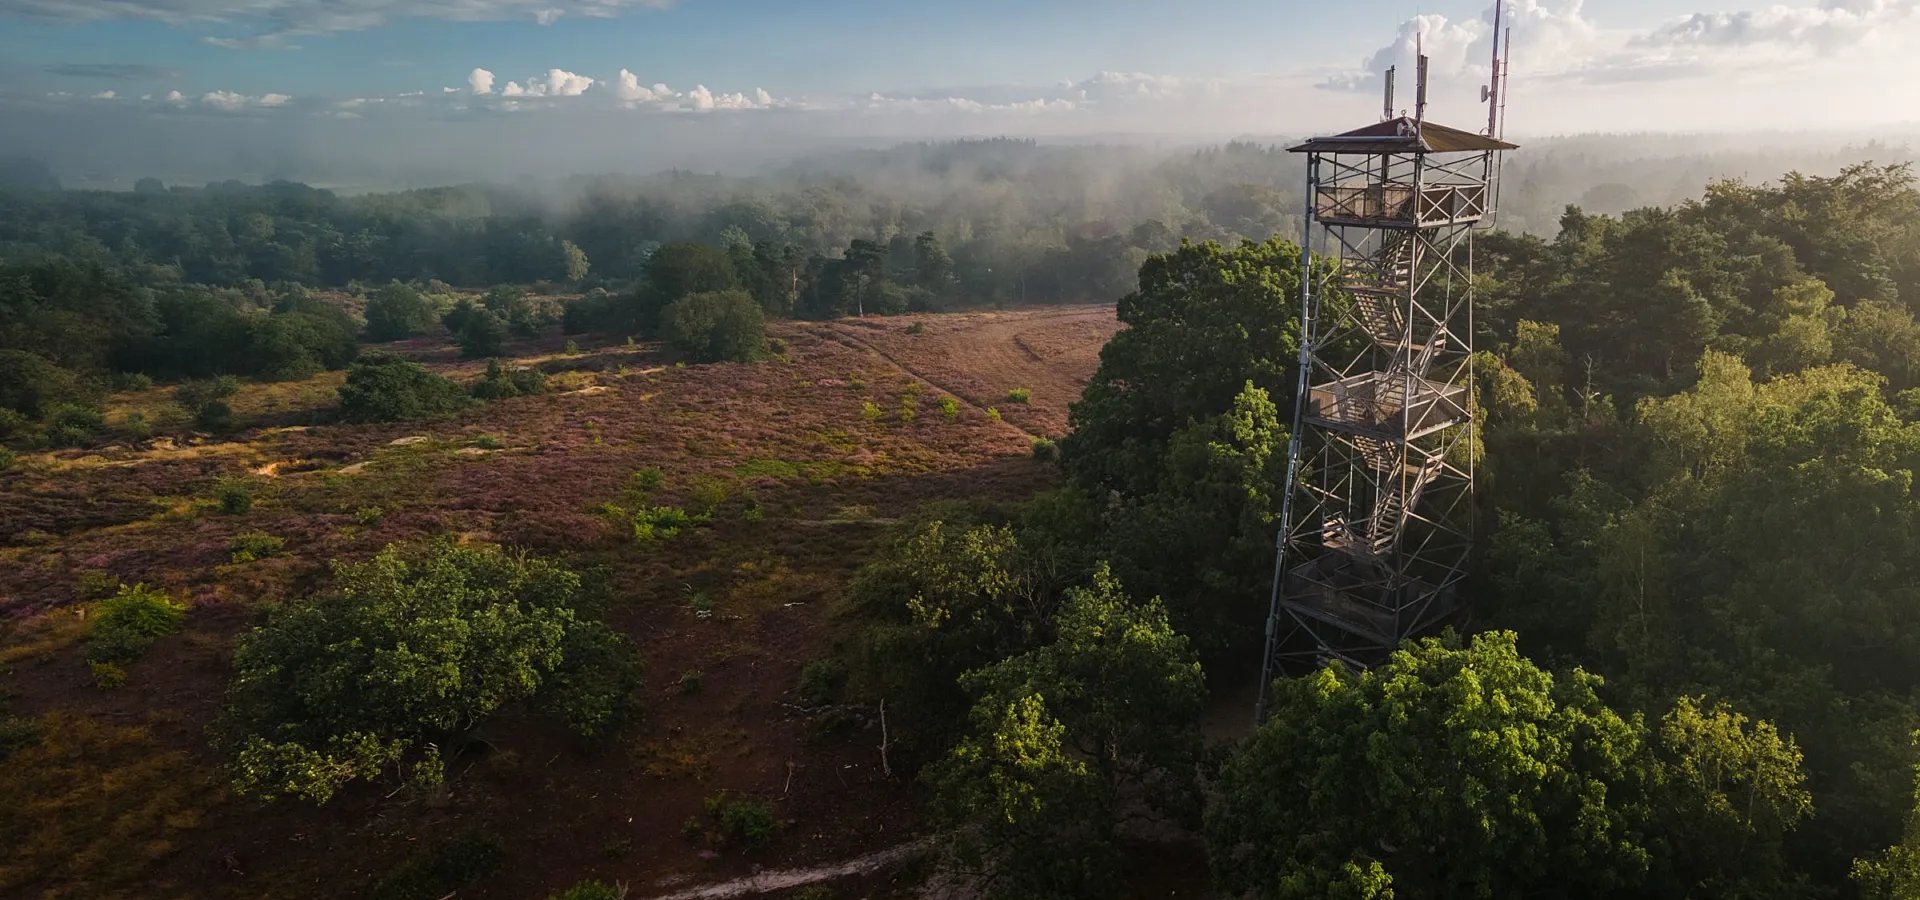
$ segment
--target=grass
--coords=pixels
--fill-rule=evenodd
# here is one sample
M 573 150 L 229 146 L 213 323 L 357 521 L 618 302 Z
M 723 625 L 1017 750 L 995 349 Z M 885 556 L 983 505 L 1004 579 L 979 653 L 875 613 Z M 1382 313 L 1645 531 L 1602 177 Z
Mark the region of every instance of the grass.
M 57 713 L 37 722 L 36 735 L 8 754 L 0 774 L 0 844 L 6 847 L 5 863 L 0 865 L 0 895 L 47 898 L 184 896 L 187 892 L 158 878 L 157 866 L 187 844 L 208 810 L 223 801 L 223 791 L 182 752 L 169 752 L 158 746 L 144 728 L 105 725 Z

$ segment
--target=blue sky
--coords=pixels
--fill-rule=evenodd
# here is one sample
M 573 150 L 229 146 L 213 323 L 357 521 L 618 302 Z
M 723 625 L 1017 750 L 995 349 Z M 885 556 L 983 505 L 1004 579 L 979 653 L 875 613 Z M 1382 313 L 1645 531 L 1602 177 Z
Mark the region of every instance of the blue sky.
M 1380 72 L 1397 65 L 1409 86 L 1416 43 L 1433 58 L 1433 118 L 1468 128 L 1484 123 L 1493 0 L 941 0 L 0 0 L 0 153 L 29 153 L 84 172 L 412 170 L 459 164 L 474 172 L 642 169 L 890 140 L 1010 135 L 1057 139 L 1212 141 L 1235 137 L 1291 137 L 1367 124 L 1377 116 Z M 1920 0 L 1506 0 L 1513 41 L 1510 137 L 1586 132 L 1876 128 L 1914 119 L 1920 98 L 1906 49 L 1920 44 Z
M 604 79 L 625 67 L 646 81 L 792 93 L 856 93 L 1052 83 L 1113 71 L 1194 77 L 1227 77 L 1282 70 L 1351 66 L 1378 50 L 1399 24 L 1420 12 L 1461 20 L 1481 15 L 1485 3 L 1336 0 L 1312 4 L 1282 0 L 974 0 L 966 3 L 863 0 L 684 0 L 666 9 L 629 1 L 607 19 L 565 13 L 548 26 L 535 22 L 539 9 L 565 6 L 497 0 L 447 3 L 376 0 L 352 5 L 376 9 L 380 24 L 319 29 L 283 39 L 300 49 L 227 49 L 204 41 L 270 35 L 305 6 L 325 8 L 326 0 L 170 0 L 122 2 L 136 12 L 99 17 L 104 0 L 0 0 L 0 58 L 27 72 L 33 85 L 52 91 L 90 87 L 102 79 L 55 74 L 47 68 L 74 64 L 143 65 L 170 73 L 132 80 L 134 87 L 200 93 L 216 90 L 308 96 L 392 93 L 460 85 L 476 65 L 502 74 L 543 72 L 555 67 Z M 1608 29 L 1649 30 L 1682 14 L 1738 11 L 1737 3 L 1694 0 L 1683 7 L 1661 0 L 1618 0 L 1588 14 Z M 418 15 L 449 6 L 497 21 L 454 21 Z

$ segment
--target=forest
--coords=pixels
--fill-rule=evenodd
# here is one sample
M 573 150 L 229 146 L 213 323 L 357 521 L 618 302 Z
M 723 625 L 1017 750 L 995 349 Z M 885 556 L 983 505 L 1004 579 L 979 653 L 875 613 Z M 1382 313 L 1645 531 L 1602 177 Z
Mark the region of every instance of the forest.
M 1920 463 L 1920 187 L 1906 162 L 1863 162 L 1760 180 L 1712 179 L 1682 201 L 1642 206 L 1643 190 L 1590 187 L 1546 215 L 1552 165 L 1508 169 L 1513 217 L 1477 238 L 1474 614 L 1466 628 L 1407 644 L 1383 667 L 1295 672 L 1274 683 L 1270 715 L 1250 730 L 1210 724 L 1255 676 L 1285 481 L 1299 343 L 1298 168 L 1282 149 L 1239 143 L 1155 163 L 1125 190 L 1092 191 L 1093 153 L 995 140 L 899 148 L 865 160 L 870 178 L 798 164 L 763 183 L 687 173 L 577 184 L 569 196 L 480 185 L 348 198 L 293 183 L 10 193 L 0 212 L 0 481 L 17 501 L 88 454 L 155 439 L 270 440 L 270 424 L 311 430 L 298 440 L 399 444 L 410 427 L 555 407 L 581 353 L 622 353 L 617 376 L 756 385 L 712 404 L 752 403 L 789 382 L 857 392 L 875 377 L 808 366 L 808 354 L 853 350 L 870 364 L 966 311 L 1112 301 L 1118 323 L 1058 433 L 1018 431 L 1019 488 L 954 492 L 867 520 L 874 540 L 832 550 L 829 640 L 783 696 L 813 732 L 877 746 L 886 776 L 912 785 L 914 820 L 933 848 L 928 871 L 988 898 L 1131 897 L 1145 846 L 1189 846 L 1202 892 L 1260 898 L 1642 897 L 1920 897 L 1920 637 Z M 611 538 L 556 537 L 511 506 L 492 521 L 499 545 L 460 540 L 472 520 L 439 514 L 361 553 L 302 559 L 223 644 L 220 697 L 193 749 L 255 814 L 383 796 L 440 810 L 461 774 L 450 761 L 484 723 L 533 714 L 584 747 L 648 733 L 662 675 L 643 666 L 626 593 L 670 551 L 784 514 L 776 489 L 868 490 L 844 463 L 729 458 L 697 480 L 662 462 L 617 477 L 618 493 L 563 522 L 613 522 Z M 95 612 L 70 642 L 98 687 L 113 690 L 198 610 L 118 570 L 6 612 L 22 621 L 83 600 Z M 958 422 L 1000 428 L 1037 400 L 1029 389 L 881 396 L 879 386 L 840 402 L 857 420 L 779 438 L 847 444 L 847 429 L 890 429 L 860 465 L 919 459 L 903 437 Z M 249 523 L 254 502 L 335 517 L 342 540 L 367 540 L 391 509 L 196 471 L 197 515 Z M 728 853 L 788 829 L 762 801 L 721 791 L 681 831 Z M 396 868 L 374 896 L 441 897 L 500 865 L 494 846 L 461 850 L 473 869 Z M 304 418 L 238 416 L 242 390 L 332 378 L 329 398 Z M 53 753 L 61 721 L 0 716 L 0 752 L 15 770 Z M 49 594 L 23 562 L 69 532 L 9 529 L 7 597 Z M 234 567 L 295 556 L 281 536 L 249 527 L 216 549 Z M 600 412 L 543 459 L 597 458 L 616 413 Z M 70 883 L 47 852 L 0 873 L 0 889 Z M 166 389 L 168 418 L 133 418 L 117 399 Z M 492 431 L 460 436 L 471 459 L 503 449 Z M 704 622 L 714 606 L 688 574 L 685 607 Z M 703 670 L 688 667 L 672 691 L 699 692 Z M 564 897 L 617 896 L 597 881 Z M 940 171 L 965 189 L 922 189 Z

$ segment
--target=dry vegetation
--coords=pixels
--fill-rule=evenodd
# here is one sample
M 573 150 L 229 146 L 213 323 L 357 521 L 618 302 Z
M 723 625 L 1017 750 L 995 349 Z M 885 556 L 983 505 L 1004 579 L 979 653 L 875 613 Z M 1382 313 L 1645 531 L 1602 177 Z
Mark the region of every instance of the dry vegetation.
M 1051 470 L 1031 460 L 1030 436 L 1063 434 L 1067 409 L 1117 325 L 1109 306 L 912 320 L 776 326 L 786 355 L 755 365 L 673 366 L 644 344 L 559 353 L 559 338 L 513 348 L 554 375 L 555 393 L 488 403 L 449 421 L 377 426 L 324 425 L 339 374 L 287 385 L 248 385 L 232 404 L 249 430 L 230 442 L 172 440 L 24 457 L 0 481 L 0 710 L 38 724 L 46 738 L 0 768 L 0 802 L 22 813 L 0 829 L 19 852 L 0 870 L 0 893 L 40 896 L 330 897 L 360 894 L 419 847 L 476 826 L 509 838 L 503 872 L 459 896 L 533 898 L 588 876 L 631 883 L 641 895 L 766 866 L 813 863 L 891 845 L 913 835 L 912 787 L 882 774 L 873 735 L 817 732 L 796 709 L 795 685 L 804 664 L 829 654 L 837 593 L 888 523 L 927 499 L 1025 496 L 1052 482 Z M 471 746 L 449 749 L 450 799 L 430 805 L 360 785 L 321 808 L 226 798 L 203 732 L 220 703 L 235 638 L 262 604 L 296 598 L 325 581 L 327 559 L 363 559 L 385 544 L 434 534 L 508 543 L 608 572 L 617 597 L 608 620 L 637 641 L 648 666 L 644 721 L 613 744 L 583 744 L 514 714 L 491 723 Z M 191 604 L 185 628 L 126 666 L 126 686 L 98 689 L 83 658 L 87 586 L 106 580 L 155 584 Z M 760 850 L 714 849 L 682 836 L 682 825 L 722 788 L 770 803 L 782 823 L 778 838 Z M 655 503 L 713 508 L 713 524 L 647 543 L 598 511 L 651 466 L 663 473 Z M 396 348 L 460 380 L 480 373 L 445 347 L 417 341 Z M 244 531 L 284 538 L 284 554 L 235 565 L 228 542 Z M 112 418 L 139 411 L 158 424 L 177 414 L 159 389 L 116 398 Z M 243 514 L 221 510 L 218 492 L 243 483 L 255 502 Z M 1028 404 L 1005 401 L 1014 388 L 1032 391 Z

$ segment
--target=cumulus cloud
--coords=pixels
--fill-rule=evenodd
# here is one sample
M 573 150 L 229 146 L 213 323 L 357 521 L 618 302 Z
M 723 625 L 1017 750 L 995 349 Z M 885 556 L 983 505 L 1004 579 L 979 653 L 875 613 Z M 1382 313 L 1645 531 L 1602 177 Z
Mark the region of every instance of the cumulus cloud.
M 1913 17 L 1920 0 L 1824 0 L 1796 5 L 1779 4 L 1752 11 L 1691 14 L 1639 33 L 1604 28 L 1586 15 L 1583 0 L 1514 0 L 1507 4 L 1507 23 L 1512 25 L 1514 70 L 1530 78 L 1598 84 L 1677 80 L 1758 68 L 1777 70 L 1875 42 L 1880 31 Z M 1394 40 L 1364 60 L 1358 69 L 1336 73 L 1322 82 L 1322 88 L 1379 91 L 1381 72 L 1396 65 L 1406 86 L 1415 70 L 1416 47 L 1424 43 L 1433 83 L 1487 80 L 1493 44 L 1491 5 L 1476 19 L 1456 21 L 1435 13 L 1404 20 Z
M 91 95 L 93 99 L 111 100 L 116 98 L 116 92 L 112 90 L 105 90 Z
M 664 85 L 656 85 L 657 90 L 641 85 L 638 76 L 624 68 L 619 71 L 614 86 L 615 94 L 621 101 L 636 102 L 649 102 L 661 99 L 662 94 L 671 95 Z
M 495 80 L 494 74 L 490 71 L 480 68 L 475 68 L 470 73 L 467 80 L 472 93 L 476 95 L 483 95 L 492 93 L 492 86 Z
M 517 98 L 546 97 L 570 97 L 582 95 L 596 82 L 593 78 L 553 68 L 538 80 L 530 78 L 524 86 L 515 81 L 508 81 L 501 92 L 502 97 Z
M 149 20 L 172 24 L 219 23 L 245 29 L 246 34 L 211 38 L 209 44 L 236 49 L 283 46 L 285 37 L 370 29 L 404 17 L 456 21 L 494 21 L 523 19 L 530 14 L 544 25 L 564 15 L 609 19 L 636 10 L 670 8 L 676 0 L 103 0 L 0 0 L 0 15 L 60 23 L 81 23 L 114 20 Z
M 267 93 L 258 97 L 225 90 L 215 90 L 203 94 L 198 100 L 204 106 L 230 112 L 255 107 L 272 109 L 287 105 L 292 99 L 289 95 L 277 93 Z M 166 100 L 175 101 L 183 99 L 177 90 L 168 94 Z

